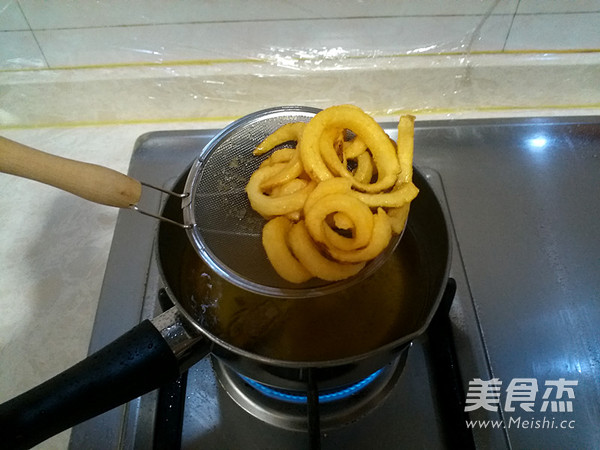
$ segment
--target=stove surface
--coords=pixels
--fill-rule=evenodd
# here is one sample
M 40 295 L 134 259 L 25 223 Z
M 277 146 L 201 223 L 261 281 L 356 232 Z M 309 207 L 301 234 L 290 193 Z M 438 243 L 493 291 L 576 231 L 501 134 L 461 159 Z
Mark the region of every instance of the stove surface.
M 451 332 L 464 395 L 477 380 L 494 380 L 501 397 L 468 413 L 473 422 L 468 434 L 479 448 L 593 448 L 600 440 L 600 401 L 600 339 L 596 330 L 600 319 L 600 244 L 595 227 L 600 220 L 600 118 L 540 119 L 417 122 L 415 137 L 415 163 L 426 175 L 448 212 L 454 236 L 451 276 L 456 282 L 456 293 L 450 313 Z M 179 383 L 140 398 L 72 429 L 71 448 L 159 448 L 164 441 L 182 448 L 308 448 L 307 432 L 272 426 L 241 409 L 224 390 L 215 375 L 210 357 L 193 366 Z M 449 381 L 450 375 L 435 369 L 438 350 L 433 350 L 430 335 L 414 340 L 404 369 L 385 399 L 364 417 L 344 426 L 321 430 L 321 448 L 381 448 L 446 448 L 454 433 L 447 426 L 464 420 L 449 413 L 438 386 Z M 119 214 L 89 350 L 93 352 L 146 318 L 154 317 L 163 309 L 158 293 L 162 287 L 153 251 L 157 222 L 127 210 Z M 130 168 L 130 175 L 157 186 L 172 187 L 218 130 L 148 133 L 137 140 Z M 143 195 L 143 209 L 158 212 L 165 199 L 150 190 Z M 395 124 L 382 124 L 392 138 L 396 138 Z M 556 383 L 563 385 L 561 397 Z

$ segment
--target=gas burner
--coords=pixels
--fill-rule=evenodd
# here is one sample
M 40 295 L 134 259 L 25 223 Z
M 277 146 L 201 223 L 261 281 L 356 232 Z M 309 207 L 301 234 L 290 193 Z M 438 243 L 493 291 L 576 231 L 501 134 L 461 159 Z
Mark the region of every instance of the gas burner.
M 233 400 L 243 409 L 255 417 L 267 423 L 287 430 L 298 431 L 308 431 L 307 413 L 308 391 L 282 389 L 266 385 L 239 374 L 213 356 L 212 366 L 222 387 Z M 336 388 L 319 391 L 319 404 L 320 426 L 322 430 L 334 429 L 358 420 L 383 402 L 395 385 L 403 370 L 408 352 L 405 351 L 392 362 L 358 382 Z

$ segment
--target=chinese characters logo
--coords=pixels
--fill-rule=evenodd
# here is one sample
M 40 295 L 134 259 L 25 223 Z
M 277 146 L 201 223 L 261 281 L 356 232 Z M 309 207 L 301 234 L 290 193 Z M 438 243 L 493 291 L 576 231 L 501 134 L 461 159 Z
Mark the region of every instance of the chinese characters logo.
M 504 411 L 513 412 L 518 408 L 528 412 L 538 411 L 543 412 L 573 412 L 574 387 L 578 385 L 578 381 L 561 378 L 557 380 L 546 380 L 542 390 L 538 385 L 538 380 L 533 378 L 513 378 L 505 389 Z M 491 411 L 497 411 L 500 405 L 500 398 L 502 382 L 498 377 L 487 380 L 477 378 L 470 381 L 464 410 L 468 412 L 481 408 Z M 538 404 L 540 409 L 535 409 L 538 396 L 538 392 L 542 392 L 541 400 Z

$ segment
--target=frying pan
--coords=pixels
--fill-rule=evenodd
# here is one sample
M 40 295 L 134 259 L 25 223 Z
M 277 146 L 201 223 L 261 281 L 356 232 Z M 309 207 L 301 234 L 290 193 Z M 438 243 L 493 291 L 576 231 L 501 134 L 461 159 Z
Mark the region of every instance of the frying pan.
M 242 375 L 271 386 L 299 389 L 306 388 L 308 372 L 320 387 L 330 387 L 360 380 L 409 350 L 410 342 L 425 332 L 440 302 L 448 277 L 451 246 L 445 214 L 425 176 L 416 167 L 412 180 L 421 192 L 413 202 L 405 233 L 414 243 L 410 250 L 418 269 L 419 297 L 410 300 L 417 306 L 413 309 L 412 326 L 403 331 L 402 335 L 391 341 L 362 353 L 321 360 L 279 359 L 231 344 L 208 326 L 202 313 L 201 300 L 184 294 L 185 288 L 182 277 L 189 268 L 183 255 L 191 246 L 184 230 L 163 222 L 159 227 L 156 252 L 164 283 L 164 291 L 176 305 L 152 320 L 146 320 L 110 344 L 59 375 L 0 406 L 0 441 L 8 448 L 29 448 L 62 431 L 175 380 L 189 367 L 210 353 Z M 181 210 L 168 203 L 163 213 L 178 221 Z M 309 300 L 318 306 L 319 297 Z

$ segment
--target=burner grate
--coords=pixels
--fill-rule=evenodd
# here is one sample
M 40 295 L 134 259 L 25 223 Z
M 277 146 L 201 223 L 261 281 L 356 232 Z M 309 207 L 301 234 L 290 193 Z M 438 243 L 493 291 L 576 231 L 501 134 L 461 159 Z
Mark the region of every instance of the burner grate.
M 283 429 L 297 431 L 309 431 L 308 410 L 310 406 L 310 385 L 306 391 L 293 391 L 270 387 L 239 374 L 213 356 L 212 365 L 220 384 L 232 400 L 244 410 L 262 421 Z M 355 421 L 372 411 L 387 398 L 400 376 L 405 364 L 408 351 L 404 351 L 397 359 L 360 381 L 334 389 L 329 389 L 318 393 L 318 404 L 320 423 L 320 428 L 324 430 L 334 429 Z

